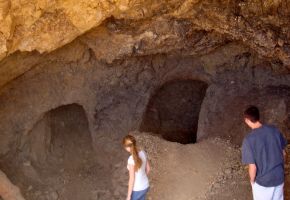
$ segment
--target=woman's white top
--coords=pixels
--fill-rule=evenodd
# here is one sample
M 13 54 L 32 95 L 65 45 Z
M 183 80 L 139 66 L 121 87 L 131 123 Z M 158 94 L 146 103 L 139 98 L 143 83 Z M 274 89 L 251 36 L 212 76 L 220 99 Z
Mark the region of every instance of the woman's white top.
M 139 170 L 135 172 L 135 179 L 133 189 L 133 191 L 139 191 L 147 189 L 149 186 L 149 181 L 146 173 L 146 169 L 147 159 L 146 155 L 144 151 L 140 151 L 138 154 L 141 160 L 142 160 L 142 165 L 140 169 L 139 167 Z M 135 163 L 133 159 L 132 155 L 131 155 L 128 160 L 128 165 L 135 165 Z M 129 170 L 129 167 L 128 168 Z

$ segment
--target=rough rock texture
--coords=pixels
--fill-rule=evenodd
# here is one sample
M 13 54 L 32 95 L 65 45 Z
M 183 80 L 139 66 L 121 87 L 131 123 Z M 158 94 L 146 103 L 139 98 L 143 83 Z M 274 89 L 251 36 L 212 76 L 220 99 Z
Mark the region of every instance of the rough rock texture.
M 114 19 L 124 21 L 132 27 L 131 31 L 120 31 L 117 23 L 108 23 L 110 31 L 102 29 L 97 31 L 95 44 L 101 48 L 92 48 L 96 56 L 105 59 L 110 62 L 115 59 L 133 53 L 144 54 L 144 50 L 157 53 L 195 46 L 203 47 L 199 45 L 200 40 L 205 39 L 204 35 L 213 34 L 218 34 L 229 40 L 240 41 L 261 56 L 283 64 L 289 68 L 290 64 L 290 50 L 289 0 L 269 0 L 265 1 L 253 0 L 241 1 L 221 0 L 175 0 L 165 1 L 153 0 L 149 1 L 137 0 L 118 0 L 78 1 L 74 0 L 64 1 L 30 0 L 23 1 L 11 0 L 0 0 L 0 59 L 5 57 L 16 51 L 25 51 L 50 52 L 70 42 L 80 35 L 99 26 L 105 21 Z M 0 86 L 20 75 L 34 66 L 32 61 L 31 65 L 20 66 L 15 69 L 5 65 L 0 68 Z
M 0 94 L 0 119 L 1 140 L 0 151 L 2 155 L 17 149 L 22 136 L 28 133 L 34 125 L 46 112 L 59 106 L 75 103 L 83 106 L 88 119 L 93 141 L 103 147 L 104 151 L 118 151 L 120 137 L 128 131 L 139 128 L 151 97 L 160 87 L 169 81 L 187 79 L 204 81 L 209 85 L 202 104 L 199 120 L 198 139 L 208 135 L 218 134 L 225 136 L 234 136 L 234 140 L 239 143 L 246 132 L 242 120 L 241 114 L 245 104 L 261 103 L 261 110 L 270 109 L 267 113 L 274 113 L 283 129 L 285 134 L 289 134 L 289 120 L 289 96 L 284 91 L 289 91 L 290 75 L 276 72 L 276 63 L 262 60 L 248 48 L 243 46 L 239 43 L 230 43 L 212 50 L 211 41 L 216 41 L 214 36 L 206 40 L 202 40 L 205 53 L 210 48 L 212 53 L 195 56 L 183 54 L 179 51 L 169 54 L 159 54 L 143 56 L 134 56 L 121 60 L 117 60 L 110 64 L 98 60 L 92 50 L 82 42 L 86 39 L 87 35 L 66 46 L 48 55 L 42 56 L 38 64 L 31 70 L 4 87 Z M 269 99 L 266 103 L 265 98 L 256 98 L 254 90 L 259 90 Z M 274 90 L 271 94 L 266 92 L 270 86 Z M 12 57 L 7 63 L 14 61 Z M 240 99 L 240 104 L 234 99 Z M 104 156 L 104 159 L 109 159 L 109 156 Z M 278 101 L 280 106 L 275 106 Z M 274 119 L 271 115 L 270 119 Z
M 205 196 L 208 192 L 208 187 L 216 182 L 225 169 L 228 169 L 232 164 L 232 162 L 226 162 L 232 159 L 236 152 L 231 144 L 217 138 L 208 139 L 196 144 L 183 145 L 166 141 L 151 135 L 148 133 L 135 133 L 140 144 L 150 157 L 149 158 L 153 169 L 150 175 L 151 186 L 148 198 L 150 200 L 162 199 L 171 200 L 206 200 Z M 249 200 L 250 194 L 248 191 L 243 194 L 242 198 L 236 195 L 232 195 L 228 200 L 232 199 L 243 200 Z
M 149 102 L 140 127 L 141 131 L 151 132 L 162 135 L 163 138 L 170 141 L 175 142 L 186 144 L 191 143 L 195 143 L 197 138 L 197 133 L 200 110 L 201 105 L 203 101 L 207 87 L 207 84 L 201 81 L 185 80 L 174 80 L 176 81 L 169 82 L 158 89 Z
M 3 173 L 0 169 L 0 197 L 4 198 L 2 199 L 5 200 L 25 200 L 22 195 L 18 187 L 13 184 L 7 177 L 5 173 Z
M 243 117 L 242 112 L 236 112 L 236 110 L 242 110 L 250 104 L 253 105 L 257 105 L 261 110 L 262 121 L 278 126 L 283 133 L 287 134 L 289 139 L 289 128 L 287 125 L 289 119 L 290 97 L 290 90 L 289 85 L 271 86 L 260 88 L 255 87 L 251 89 L 244 89 L 247 87 L 237 87 L 236 83 L 230 83 L 225 90 L 218 87 L 209 89 L 211 90 L 213 99 L 204 100 L 204 111 L 201 112 L 204 117 L 200 116 L 200 122 L 199 131 L 200 135 L 210 133 L 217 136 L 221 134 L 218 130 L 222 130 L 227 133 L 228 137 L 238 144 L 241 142 L 244 137 L 243 133 L 251 131 L 243 124 Z M 224 90 L 223 95 L 217 94 L 219 90 Z M 232 94 L 236 92 L 236 96 Z M 227 98 L 223 97 L 227 96 Z
M 115 157 L 124 158 L 120 148 L 120 140 L 129 130 L 138 129 L 146 120 L 145 113 L 150 112 L 150 103 L 159 89 L 171 82 L 198 81 L 205 83 L 208 87 L 196 114 L 197 142 L 201 142 L 204 138 L 215 136 L 226 138 L 237 144 L 241 144 L 243 138 L 248 131 L 243 123 L 242 112 L 247 104 L 258 104 L 264 117 L 262 121 L 276 124 L 289 139 L 290 135 L 290 96 L 289 49 L 289 0 L 283 1 L 232 1 L 214 0 L 196 1 L 192 0 L 150 1 L 39 1 L 0 0 L 0 92 L 0 155 L 1 169 L 20 185 L 30 199 L 57 199 L 63 191 L 50 191 L 48 184 L 53 185 L 57 180 L 66 182 L 69 175 L 61 170 L 61 179 L 49 179 L 41 171 L 47 160 L 55 157 L 50 152 L 55 146 L 48 133 L 54 126 L 45 120 L 52 113 L 67 106 L 76 105 L 82 112 L 77 116 L 86 116 L 88 137 L 97 156 L 92 164 L 95 175 L 110 174 L 105 180 L 110 185 L 111 171 L 101 166 L 109 166 L 112 170 L 118 163 Z M 73 181 L 79 181 L 78 173 L 85 178 L 80 180 L 93 182 L 96 180 L 87 179 L 90 169 L 73 173 Z M 112 183 L 114 191 L 94 191 L 95 197 L 113 192 L 116 197 L 122 192 L 114 187 L 119 183 Z M 60 114 L 55 119 L 73 124 L 79 119 Z M 178 92 L 176 87 L 168 92 L 171 99 L 179 99 Z M 58 140 L 61 147 L 69 144 L 62 141 L 68 136 L 61 135 Z M 43 188 L 31 188 L 29 184 L 42 183 Z M 30 190 L 42 190 L 30 196 Z M 192 90 L 194 96 L 200 96 L 200 92 Z M 84 158 L 84 164 L 89 159 Z M 64 186 L 65 191 L 70 191 Z

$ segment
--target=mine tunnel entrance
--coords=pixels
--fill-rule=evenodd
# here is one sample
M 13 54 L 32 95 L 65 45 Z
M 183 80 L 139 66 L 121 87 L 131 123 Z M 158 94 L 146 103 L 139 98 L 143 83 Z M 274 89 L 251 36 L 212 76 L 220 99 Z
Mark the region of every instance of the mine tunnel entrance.
M 90 132 L 88 126 L 88 121 L 83 107 L 77 104 L 72 104 L 68 105 L 61 106 L 46 113 L 42 119 L 38 122 L 32 130 L 30 134 L 30 149 L 30 153 L 32 160 L 38 164 L 41 164 L 47 162 L 52 162 L 55 164 L 60 164 L 67 168 L 76 168 L 79 158 L 84 156 L 87 152 L 92 150 L 91 139 Z
M 50 153 L 55 156 L 60 158 L 64 162 L 62 163 L 67 169 L 72 168 L 78 168 L 81 163 L 79 160 L 81 158 L 85 155 L 92 150 L 91 138 L 89 129 L 88 125 L 88 121 L 84 110 L 82 106 L 75 104 L 70 104 L 72 105 L 62 106 L 49 112 L 51 135 L 51 144 Z
M 157 133 L 161 135 L 165 139 L 169 141 L 185 144 L 191 143 L 195 143 L 197 138 L 197 132 L 199 115 L 201 107 L 202 102 L 206 93 L 207 85 L 205 82 L 196 80 L 175 80 L 165 84 L 160 88 L 157 91 L 151 98 L 148 104 L 140 129 L 141 131 Z
M 24 174 L 25 177 L 34 182 L 38 180 L 46 185 L 47 188 L 54 188 L 57 192 L 60 199 L 90 199 L 89 195 L 92 189 L 102 187 L 106 177 L 100 178 L 102 176 L 98 165 L 96 165 L 95 157 L 96 157 L 92 147 L 92 141 L 87 117 L 83 107 L 77 104 L 63 105 L 47 112 L 41 120 L 36 123 L 34 127 L 28 135 L 25 151 L 27 152 L 27 160 L 32 163 L 28 167 L 36 173 L 30 174 Z M 35 196 L 30 196 L 30 192 L 27 196 L 28 199 L 35 199 Z M 94 181 L 94 185 L 87 184 Z M 90 185 L 87 187 L 84 185 Z M 52 199 L 50 196 L 48 199 Z

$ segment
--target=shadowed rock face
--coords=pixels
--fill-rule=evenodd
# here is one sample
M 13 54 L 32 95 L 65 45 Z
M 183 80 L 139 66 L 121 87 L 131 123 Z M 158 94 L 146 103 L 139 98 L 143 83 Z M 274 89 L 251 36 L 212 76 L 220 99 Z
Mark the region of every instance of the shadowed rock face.
M 200 109 L 204 97 L 206 92 L 207 84 L 201 81 L 187 80 L 177 80 L 164 84 L 151 98 L 148 104 L 146 112 L 140 128 L 142 131 L 156 133 L 161 135 L 165 139 L 174 142 L 178 142 L 184 144 L 195 143 L 197 138 L 197 132 Z
M 194 49 L 174 51 L 162 54 L 137 55 L 133 54 L 125 59 L 119 58 L 109 63 L 104 60 L 98 60 L 93 49 L 88 47 L 83 41 L 87 37 L 91 36 L 91 40 L 93 45 L 93 31 L 58 50 L 46 55 L 28 55 L 18 54 L 6 59 L 4 64 L 18 66 L 29 66 L 34 63 L 33 68 L 3 87 L 0 91 L 0 153 L 4 155 L 19 148 L 19 139 L 29 133 L 35 124 L 46 112 L 59 106 L 76 103 L 83 106 L 87 116 L 94 146 L 100 146 L 104 152 L 118 152 L 120 138 L 130 130 L 139 129 L 150 99 L 160 87 L 173 80 L 198 80 L 208 83 L 208 88 L 200 108 L 198 123 L 197 140 L 210 135 L 217 135 L 225 137 L 231 137 L 238 145 L 247 131 L 244 125 L 241 114 L 247 104 L 257 104 L 270 115 L 268 119 L 276 118 L 280 128 L 288 135 L 287 117 L 289 113 L 289 94 L 281 91 L 289 91 L 290 76 L 282 71 L 283 65 L 267 59 L 263 59 L 249 48 L 244 46 L 240 43 L 231 42 L 218 44 L 223 38 L 212 36 L 201 36 L 197 43 L 204 47 L 194 53 Z M 268 92 L 269 87 L 281 92 Z M 101 159 L 113 159 L 109 155 Z M 114 40 L 107 45 L 113 44 Z M 112 48 L 112 52 L 117 49 Z
M 165 124 L 170 125 L 169 130 L 161 126 L 155 131 L 166 133 L 164 138 L 176 141 L 176 133 L 184 133 L 186 144 L 188 135 L 193 133 L 197 140 L 212 136 L 228 138 L 239 145 L 248 130 L 244 124 L 242 114 L 245 107 L 250 104 L 257 104 L 263 113 L 263 122 L 276 124 L 289 139 L 290 94 L 289 51 L 290 37 L 289 0 L 279 1 L 266 1 L 180 0 L 161 1 L 153 0 L 92 1 L 84 0 L 52 1 L 38 0 L 30 1 L 0 0 L 0 160 L 3 164 L 12 160 L 17 163 L 13 166 L 20 169 L 23 164 L 21 153 L 25 150 L 23 140 L 32 138 L 32 133 L 37 134 L 39 124 L 46 114 L 62 106 L 77 105 L 82 108 L 82 118 L 87 120 L 87 128 L 91 134 L 91 143 L 97 154 L 96 161 L 103 164 L 109 163 L 116 164 L 116 157 L 123 159 L 119 140 L 130 131 L 140 128 L 147 119 L 153 119 L 144 117 L 161 87 L 166 94 L 158 97 L 157 108 L 167 112 L 163 117 Z M 194 98 L 186 93 L 182 85 L 167 88 L 168 84 L 177 80 L 182 83 L 187 81 L 196 83 L 187 91 L 194 92 Z M 178 101 L 181 97 L 197 103 L 183 106 Z M 62 114 L 57 112 L 57 120 L 61 121 L 70 112 L 65 109 Z M 175 100 L 164 108 L 167 94 Z M 196 80 L 207 85 L 203 87 L 197 87 Z M 176 116 L 169 124 L 166 116 Z M 30 186 L 24 181 L 22 189 Z M 184 113 L 189 113 L 188 118 L 182 118 Z M 177 91 L 175 97 L 170 91 Z M 39 157 L 35 154 L 30 160 Z
M 83 43 L 91 48 L 96 57 L 107 62 L 133 55 L 140 55 L 156 53 L 165 53 L 173 51 L 186 51 L 190 54 L 196 54 L 203 50 L 209 51 L 213 48 L 229 41 L 239 41 L 262 57 L 272 60 L 289 69 L 290 63 L 290 27 L 289 22 L 290 4 L 289 0 L 269 0 L 265 1 L 255 0 L 240 1 L 218 0 L 208 0 L 204 1 L 194 0 L 172 0 L 168 1 L 152 0 L 148 1 L 138 0 L 96 1 L 76 0 L 62 1 L 30 0 L 31 1 L 0 0 L 0 58 L 3 59 L 16 51 L 34 51 L 34 56 L 27 61 L 26 55 L 21 66 L 17 62 L 13 65 L 7 64 L 7 60 L 2 61 L 0 69 L 0 86 L 17 77 L 33 67 L 40 60 L 36 52 L 50 52 L 72 41 L 77 37 L 89 31 L 82 39 Z

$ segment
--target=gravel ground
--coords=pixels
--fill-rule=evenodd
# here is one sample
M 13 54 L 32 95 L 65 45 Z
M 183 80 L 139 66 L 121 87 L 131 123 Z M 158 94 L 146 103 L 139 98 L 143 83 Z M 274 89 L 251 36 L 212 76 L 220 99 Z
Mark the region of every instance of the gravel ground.
M 240 162 L 241 156 L 241 152 L 239 147 L 232 144 L 228 141 L 218 138 L 209 138 L 194 144 L 183 145 L 178 143 L 170 142 L 150 133 L 144 133 L 136 132 L 134 133 L 141 148 L 145 150 L 151 163 L 150 184 L 150 190 L 147 200 L 251 200 L 252 196 L 246 168 Z M 64 200 L 68 199 L 73 200 L 106 200 L 110 199 L 117 200 L 125 200 L 127 189 L 128 172 L 126 167 L 128 155 L 124 157 L 116 156 L 115 163 L 104 167 L 100 165 L 92 159 L 94 152 L 88 152 L 87 155 L 80 159 L 80 166 L 71 170 L 61 169 L 55 174 L 46 174 L 45 185 L 32 185 L 26 188 L 23 192 L 27 200 Z M 286 196 L 285 200 L 290 200 L 290 186 L 289 162 L 286 162 Z M 290 152 L 290 144 L 287 151 Z M 123 151 L 121 145 L 119 151 Z M 288 153 L 288 161 L 290 157 Z

